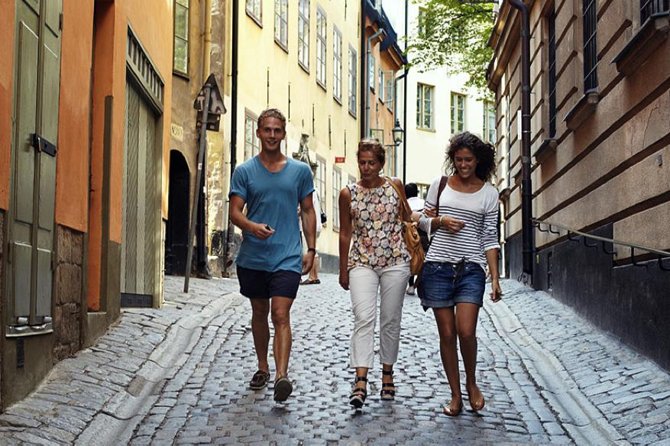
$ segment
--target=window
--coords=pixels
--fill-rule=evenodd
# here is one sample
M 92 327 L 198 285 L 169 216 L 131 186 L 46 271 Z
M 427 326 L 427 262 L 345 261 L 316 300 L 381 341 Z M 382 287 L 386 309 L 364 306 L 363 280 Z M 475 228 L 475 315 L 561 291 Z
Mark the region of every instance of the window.
M 340 169 L 334 166 L 332 176 L 332 194 L 331 194 L 333 206 L 333 211 L 330 220 L 334 229 L 339 229 L 340 212 L 339 205 L 339 195 L 341 187 L 342 181 L 342 174 Z
M 309 45 L 310 31 L 310 7 L 309 0 L 299 0 L 298 31 L 298 60 L 300 65 L 307 71 L 309 71 L 309 53 L 310 49 Z
M 392 177 L 396 175 L 397 156 L 395 144 L 390 144 L 385 146 L 386 156 L 384 171 L 385 174 Z
M 434 88 L 435 87 L 419 83 L 417 86 L 417 103 L 416 122 L 417 128 L 426 129 L 433 129 L 433 113 L 432 108 L 433 102 Z
M 596 0 L 584 0 L 583 5 L 583 23 L 584 65 L 584 92 L 585 94 L 597 88 L 598 87 L 597 70 L 597 53 L 596 30 L 597 23 L 596 4 Z
M 254 116 L 246 112 L 245 117 L 245 133 L 244 156 L 245 160 L 249 159 L 256 155 L 260 152 L 260 141 L 256 134 L 257 124 L 257 117 Z
M 246 0 L 246 11 L 247 15 L 251 17 L 258 25 L 262 26 L 262 0 Z
M 354 117 L 356 116 L 357 98 L 357 53 L 355 49 L 350 46 L 348 53 L 349 64 L 348 77 L 348 103 L 349 111 Z
M 556 86 L 557 82 L 556 73 L 556 44 L 555 21 L 555 13 L 553 7 L 547 18 L 548 32 L 548 116 L 549 122 L 548 137 L 553 139 L 556 135 L 556 120 L 557 116 L 556 93 Z
M 333 96 L 340 104 L 342 100 L 342 36 L 339 30 L 335 26 L 333 33 Z
M 321 201 L 321 209 L 325 211 L 327 209 L 326 204 L 327 189 L 326 188 L 326 159 L 317 156 L 316 160 L 317 166 L 315 175 L 314 180 L 315 186 L 319 192 L 319 197 Z M 319 216 L 316 217 L 319 218 Z
M 486 101 L 484 101 L 483 127 L 484 131 L 484 136 L 489 143 L 496 144 L 496 118 L 495 107 L 493 103 Z
M 451 130 L 452 134 L 460 133 L 465 130 L 464 119 L 465 121 L 465 96 L 457 93 L 451 93 Z
M 384 73 L 381 67 L 381 65 L 378 70 L 378 89 L 377 91 L 378 99 L 382 101 L 383 102 L 385 101 L 384 90 Z
M 425 8 L 419 8 L 418 14 L 417 25 L 418 36 L 420 37 L 424 37 L 426 35 L 428 27 L 427 26 L 427 20 L 426 18 L 427 12 Z
M 371 52 L 368 56 L 368 85 L 369 87 L 373 92 L 375 89 L 376 63 L 376 61 L 372 53 Z
M 642 24 L 651 17 L 659 15 L 667 15 L 670 11 L 670 0 L 640 0 L 640 6 L 641 22 Z
M 189 44 L 188 34 L 189 28 L 189 0 L 175 0 L 174 5 L 174 43 L 173 70 L 178 73 L 188 76 Z
M 317 10 L 317 17 L 316 56 L 317 61 L 316 72 L 316 80 L 322 87 L 326 88 L 326 55 L 327 23 L 325 14 L 319 7 Z
M 274 37 L 276 42 L 283 48 L 288 51 L 288 0 L 275 0 L 275 22 Z
M 393 112 L 394 92 L 394 76 L 392 71 L 385 72 L 384 80 L 385 78 L 384 98 L 387 108 Z

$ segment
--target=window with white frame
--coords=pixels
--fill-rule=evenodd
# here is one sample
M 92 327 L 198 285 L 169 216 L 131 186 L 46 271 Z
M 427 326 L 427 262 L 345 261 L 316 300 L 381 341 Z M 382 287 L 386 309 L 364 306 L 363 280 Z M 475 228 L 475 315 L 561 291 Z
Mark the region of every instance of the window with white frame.
M 433 108 L 434 86 L 418 83 L 417 86 L 417 99 L 416 126 L 421 129 L 433 129 Z
M 384 72 L 380 66 L 378 70 L 378 75 L 377 73 L 378 81 L 378 88 L 377 93 L 378 99 L 382 101 L 383 102 L 385 101 L 384 92 Z
M 386 71 L 384 77 L 385 83 L 384 94 L 384 98 L 387 108 L 393 112 L 394 110 L 394 98 L 395 94 L 394 89 L 394 73 L 391 71 Z
M 451 133 L 453 134 L 462 133 L 465 129 L 465 95 L 460 94 L 451 92 Z
M 496 117 L 495 108 L 494 104 L 488 101 L 484 101 L 483 104 L 483 122 L 484 136 L 489 143 L 496 144 Z
M 275 0 L 275 22 L 274 37 L 276 42 L 283 48 L 288 51 L 288 0 Z
M 333 96 L 340 104 L 342 100 L 342 36 L 337 27 L 334 27 L 333 34 Z
M 326 203 L 327 190 L 326 187 L 326 160 L 318 155 L 316 158 L 317 167 L 314 179 L 315 187 L 318 189 L 321 209 L 325 212 L 327 208 Z
M 246 13 L 260 25 L 262 26 L 262 0 L 246 0 Z
M 310 35 L 310 0 L 299 0 L 298 23 L 298 60 L 300 65 L 307 71 L 309 71 Z
M 326 65 L 327 47 L 326 49 L 327 41 L 327 22 L 325 13 L 320 7 L 317 8 L 316 51 L 316 79 L 318 84 L 325 88 L 326 86 Z
M 257 117 L 256 117 L 249 113 L 245 113 L 245 131 L 244 135 L 245 139 L 244 150 L 244 156 L 245 160 L 249 159 L 256 155 L 260 152 L 260 141 L 256 134 L 257 124 Z
M 339 167 L 333 167 L 332 178 L 331 196 L 332 200 L 332 207 L 333 211 L 330 219 L 332 222 L 332 227 L 335 229 L 339 229 L 340 212 L 339 205 L 339 198 L 340 190 L 342 186 L 342 173 Z
M 188 75 L 189 45 L 189 0 L 175 0 L 174 5 L 174 43 L 173 70 L 179 74 Z
M 349 46 L 348 55 L 349 62 L 348 65 L 348 105 L 349 113 L 356 117 L 357 99 L 357 51 L 351 46 Z
M 376 61 L 372 53 L 371 52 L 368 56 L 368 85 L 370 89 L 374 91 L 375 89 L 376 67 Z

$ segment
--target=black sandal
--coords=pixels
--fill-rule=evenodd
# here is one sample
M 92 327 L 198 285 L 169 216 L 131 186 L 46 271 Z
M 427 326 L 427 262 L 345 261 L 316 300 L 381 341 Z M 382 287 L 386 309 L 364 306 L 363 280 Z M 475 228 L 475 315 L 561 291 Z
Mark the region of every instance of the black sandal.
M 366 376 L 355 376 L 354 386 L 350 395 L 349 404 L 358 409 L 362 408 L 365 402 L 367 395 L 367 387 L 358 387 L 355 385 L 359 382 L 367 382 L 368 381 Z
M 382 388 L 380 394 L 381 399 L 387 401 L 394 400 L 395 396 L 395 385 L 393 381 L 389 383 L 382 383 Z M 393 376 L 394 373 L 393 370 L 382 370 L 382 375 L 387 376 Z

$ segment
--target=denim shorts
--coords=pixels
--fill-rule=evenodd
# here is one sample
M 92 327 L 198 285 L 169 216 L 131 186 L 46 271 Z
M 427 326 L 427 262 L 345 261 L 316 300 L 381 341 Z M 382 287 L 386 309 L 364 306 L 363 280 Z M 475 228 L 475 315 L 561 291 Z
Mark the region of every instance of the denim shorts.
M 267 299 L 273 297 L 287 297 L 292 299 L 296 297 L 301 277 L 299 273 L 292 271 L 283 270 L 271 272 L 244 268 L 238 265 L 237 268 L 237 274 L 240 285 L 240 290 L 241 294 L 249 298 L 263 298 Z
M 443 308 L 452 307 L 458 303 L 472 303 L 482 307 L 484 298 L 486 273 L 479 264 L 471 262 L 456 263 L 444 262 L 426 262 L 421 273 L 421 300 L 423 308 Z

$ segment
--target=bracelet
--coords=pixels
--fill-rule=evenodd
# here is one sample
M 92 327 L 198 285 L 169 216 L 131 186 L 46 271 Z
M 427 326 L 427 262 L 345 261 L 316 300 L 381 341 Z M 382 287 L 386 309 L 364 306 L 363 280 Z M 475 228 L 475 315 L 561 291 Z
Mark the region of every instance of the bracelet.
M 316 254 L 316 249 L 314 248 L 308 248 L 307 250 L 308 254 L 310 252 L 312 252 Z

